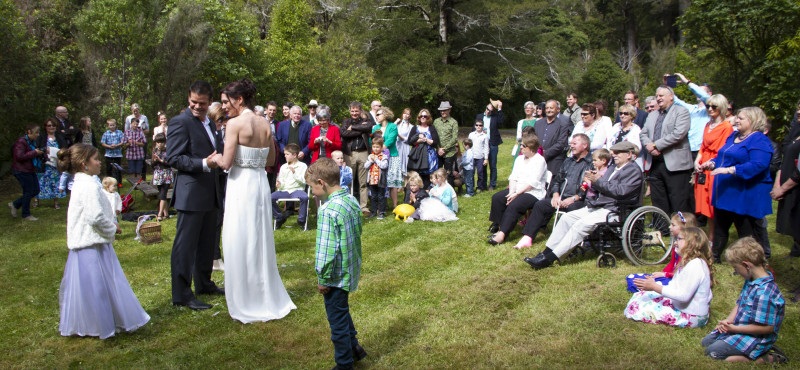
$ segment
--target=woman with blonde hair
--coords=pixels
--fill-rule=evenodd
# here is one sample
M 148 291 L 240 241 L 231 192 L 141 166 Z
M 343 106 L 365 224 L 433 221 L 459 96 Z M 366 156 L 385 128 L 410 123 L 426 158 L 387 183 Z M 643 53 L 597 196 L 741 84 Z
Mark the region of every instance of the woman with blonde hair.
M 771 143 L 763 131 L 766 127 L 766 115 L 759 107 L 747 107 L 740 110 L 737 115 L 740 130 L 731 134 L 719 151 L 716 157 L 703 163 L 699 169 L 711 171 L 710 175 L 715 176 L 712 192 L 712 205 L 714 209 L 714 233 L 712 250 L 715 262 L 719 262 L 728 241 L 729 229 L 732 224 L 736 226 L 739 237 L 755 236 L 764 249 L 767 259 L 772 254 L 765 242 L 767 236 L 753 231 L 760 227 L 756 224 L 760 219 L 772 213 L 772 200 L 770 196 L 772 185 L 769 168 L 773 150 Z

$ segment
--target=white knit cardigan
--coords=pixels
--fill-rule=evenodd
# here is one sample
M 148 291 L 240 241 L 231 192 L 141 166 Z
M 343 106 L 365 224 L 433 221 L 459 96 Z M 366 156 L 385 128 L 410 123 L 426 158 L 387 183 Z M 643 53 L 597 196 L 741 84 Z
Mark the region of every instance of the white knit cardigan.
M 104 193 L 101 185 L 94 177 L 81 172 L 75 174 L 68 210 L 67 241 L 68 249 L 78 249 L 100 244 L 112 243 L 116 230 L 116 225 L 113 221 L 115 217 L 112 207 Z

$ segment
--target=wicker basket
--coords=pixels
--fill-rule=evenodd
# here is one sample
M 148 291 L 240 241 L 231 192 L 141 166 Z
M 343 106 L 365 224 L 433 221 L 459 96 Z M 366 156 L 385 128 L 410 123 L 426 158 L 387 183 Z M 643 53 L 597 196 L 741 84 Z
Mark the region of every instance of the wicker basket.
M 162 241 L 161 232 L 161 224 L 157 221 L 146 221 L 140 226 L 139 233 L 140 239 L 143 244 L 148 244 L 159 243 Z M 148 216 L 140 216 L 140 219 Z

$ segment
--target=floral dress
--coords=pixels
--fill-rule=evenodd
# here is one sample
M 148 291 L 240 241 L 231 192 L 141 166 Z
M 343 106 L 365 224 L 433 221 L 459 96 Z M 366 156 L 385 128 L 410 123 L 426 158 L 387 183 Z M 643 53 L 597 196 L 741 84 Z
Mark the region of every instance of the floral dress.
M 153 175 L 153 185 L 171 184 L 173 180 L 173 176 L 172 169 L 163 163 L 159 162 L 153 162 L 153 166 L 154 170 Z M 165 151 L 161 151 L 156 148 L 153 149 L 153 154 L 157 156 L 162 159 L 166 157 Z
M 57 168 L 48 164 L 44 164 L 45 171 L 42 173 L 37 173 L 38 181 L 39 179 L 40 192 L 37 196 L 41 199 L 49 199 L 66 198 L 66 191 L 58 188 L 61 175 Z M 59 148 L 59 146 L 55 139 L 47 138 L 47 147 Z

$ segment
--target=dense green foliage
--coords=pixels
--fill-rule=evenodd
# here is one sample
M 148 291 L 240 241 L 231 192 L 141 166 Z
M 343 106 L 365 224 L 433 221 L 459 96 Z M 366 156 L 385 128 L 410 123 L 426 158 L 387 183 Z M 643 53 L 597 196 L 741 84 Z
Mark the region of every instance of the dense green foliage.
M 292 101 L 303 105 L 312 98 L 332 107 L 336 121 L 347 115 L 347 102 L 381 99 L 393 109 L 435 107 L 440 100 L 450 100 L 455 107 L 453 115 L 462 123 L 470 120 L 490 98 L 505 100 L 507 127 L 522 116 L 522 102 L 564 98 L 567 92 L 578 92 L 580 102 L 602 99 L 618 102 L 629 88 L 643 96 L 652 95 L 663 74 L 681 72 L 696 82 L 707 82 L 741 106 L 757 104 L 765 108 L 778 132 L 788 123 L 800 91 L 800 0 L 662 1 L 631 0 L 549 1 L 539 0 L 441 0 L 422 2 L 399 0 L 2 0 L 2 83 L 9 91 L 0 102 L 0 115 L 11 119 L 2 129 L 5 142 L 18 135 L 26 123 L 42 123 L 58 103 L 69 107 L 74 121 L 87 114 L 97 123 L 127 115 L 131 103 L 138 102 L 149 117 L 161 110 L 172 116 L 185 106 L 185 88 L 195 79 L 207 79 L 217 89 L 238 78 L 251 78 L 259 88 L 257 103 Z M 689 90 L 680 87 L 676 90 L 683 98 L 692 99 Z

